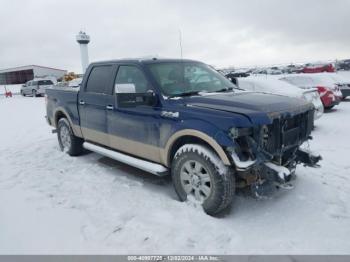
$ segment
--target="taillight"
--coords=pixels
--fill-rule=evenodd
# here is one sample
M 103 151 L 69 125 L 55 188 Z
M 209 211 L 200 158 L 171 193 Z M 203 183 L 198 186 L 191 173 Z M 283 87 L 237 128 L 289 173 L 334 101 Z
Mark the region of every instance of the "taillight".
M 330 91 L 327 87 L 321 86 L 317 86 L 317 89 L 320 95 L 320 97 L 324 96 L 328 91 Z

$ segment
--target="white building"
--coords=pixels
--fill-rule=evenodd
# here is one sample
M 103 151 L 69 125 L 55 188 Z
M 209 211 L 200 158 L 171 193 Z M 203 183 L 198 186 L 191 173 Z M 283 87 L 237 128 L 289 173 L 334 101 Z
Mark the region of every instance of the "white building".
M 58 69 L 47 67 L 35 65 L 30 65 L 26 66 L 23 66 L 12 68 L 0 70 L 0 85 L 21 84 L 26 82 L 35 78 L 52 78 L 52 77 L 57 79 L 62 78 L 66 73 L 67 75 L 67 70 Z

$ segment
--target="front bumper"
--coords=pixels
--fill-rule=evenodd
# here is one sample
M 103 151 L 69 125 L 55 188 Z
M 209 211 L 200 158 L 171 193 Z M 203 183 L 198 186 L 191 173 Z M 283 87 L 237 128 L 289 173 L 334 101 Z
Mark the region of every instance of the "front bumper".
M 318 163 L 322 158 L 321 156 L 313 153 L 304 149 L 297 149 L 293 160 L 284 165 L 280 165 L 274 162 L 267 160 L 261 156 L 256 159 L 257 160 L 240 161 L 238 157 L 233 153 L 231 154 L 234 164 L 234 166 L 238 174 L 242 179 L 246 180 L 246 185 L 255 184 L 258 180 L 267 181 L 277 184 L 282 185 L 290 181 L 294 177 L 297 164 L 301 163 L 306 166 L 313 167 L 319 167 Z

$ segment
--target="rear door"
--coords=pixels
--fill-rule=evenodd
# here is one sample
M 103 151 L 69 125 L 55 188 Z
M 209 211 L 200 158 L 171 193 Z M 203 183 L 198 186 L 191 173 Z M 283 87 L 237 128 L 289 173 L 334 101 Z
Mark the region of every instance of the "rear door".
M 31 94 L 33 94 L 33 90 L 36 90 L 38 86 L 38 81 L 32 81 L 30 88 L 28 89 L 28 93 Z
M 107 131 L 107 111 L 113 108 L 113 98 L 112 94 L 113 72 L 115 67 L 111 64 L 106 64 L 104 65 L 98 65 L 94 66 L 89 70 L 87 79 L 79 93 L 78 102 L 81 130 L 85 140 L 108 146 L 109 142 Z

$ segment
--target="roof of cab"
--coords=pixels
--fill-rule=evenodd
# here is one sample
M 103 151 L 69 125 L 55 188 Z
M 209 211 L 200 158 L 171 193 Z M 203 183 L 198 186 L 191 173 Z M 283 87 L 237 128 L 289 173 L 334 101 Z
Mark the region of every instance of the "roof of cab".
M 177 59 L 159 58 L 127 58 L 123 59 L 119 59 L 102 61 L 100 61 L 91 63 L 91 65 L 105 64 L 120 63 L 140 63 L 144 64 L 161 63 L 180 62 L 199 62 L 199 61 L 188 59 Z

